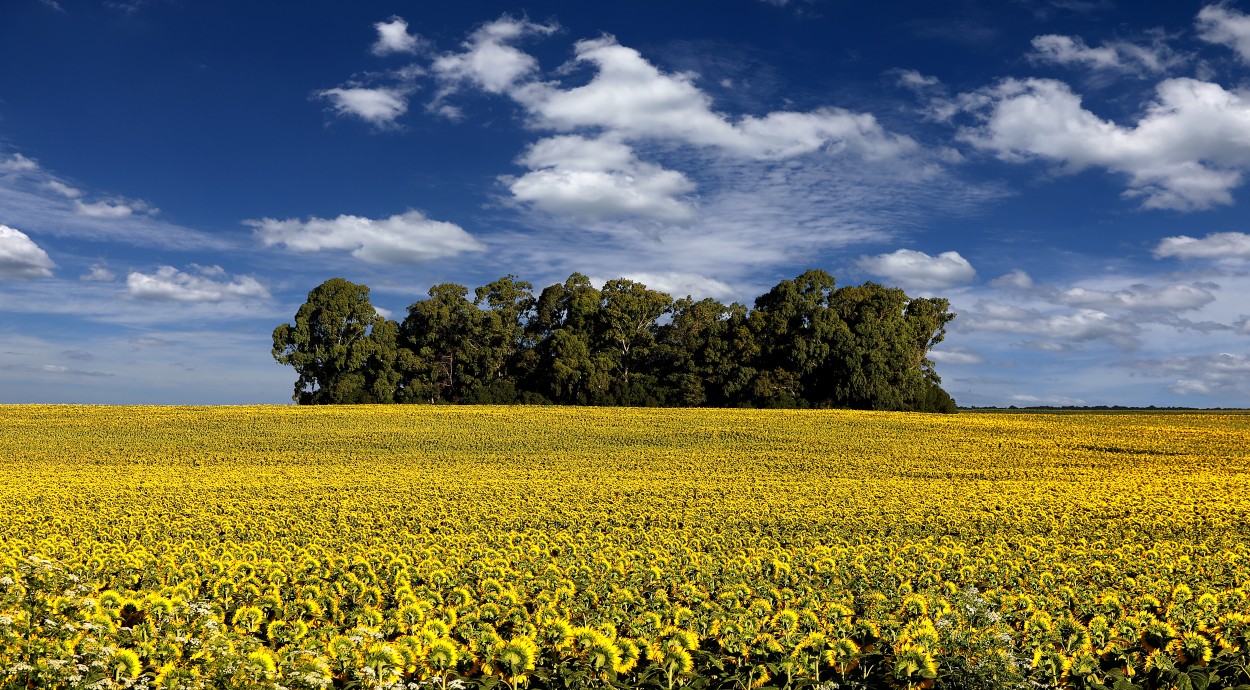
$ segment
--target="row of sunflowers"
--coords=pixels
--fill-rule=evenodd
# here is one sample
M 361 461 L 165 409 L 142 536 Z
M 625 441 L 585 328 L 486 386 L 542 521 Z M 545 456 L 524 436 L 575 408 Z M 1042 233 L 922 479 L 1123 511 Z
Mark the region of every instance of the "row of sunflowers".
M 0 409 L 0 688 L 1103 688 L 1250 688 L 1250 417 L 1230 414 L 933 416 L 829 411 L 653 410 L 573 408 L 115 408 L 27 406 Z

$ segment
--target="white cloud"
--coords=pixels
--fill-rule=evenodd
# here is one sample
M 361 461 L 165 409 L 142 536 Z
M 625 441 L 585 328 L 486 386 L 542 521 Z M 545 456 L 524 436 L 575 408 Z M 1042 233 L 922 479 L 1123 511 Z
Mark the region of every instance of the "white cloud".
M 98 218 L 119 218 L 132 215 L 136 209 L 125 203 L 113 203 L 106 201 L 91 203 L 85 203 L 81 201 L 75 201 L 75 212 L 83 216 Z
M 83 238 L 98 242 L 124 242 L 138 246 L 183 249 L 233 249 L 233 242 L 225 237 L 158 220 L 155 215 L 160 211 L 146 202 L 113 195 L 104 196 L 90 202 L 82 199 L 91 192 L 79 190 L 51 172 L 41 168 L 36 162 L 17 153 L 0 163 L 0 209 L 4 209 L 6 223 L 17 226 L 38 227 L 42 235 Z
M 925 289 L 940 289 L 971 281 L 975 278 L 976 273 L 972 266 L 958 252 L 952 251 L 944 252 L 935 257 L 919 251 L 900 249 L 892 253 L 860 258 L 857 265 L 869 272 L 896 282 L 906 287 Z
M 1150 376 L 1176 378 L 1169 389 L 1178 394 L 1211 395 L 1226 393 L 1250 394 L 1250 357 L 1229 353 L 1219 353 L 1211 355 L 1186 355 L 1154 360 L 1139 360 L 1125 363 L 1135 370 Z
M 1026 272 L 1020 269 L 1016 269 L 989 282 L 991 286 L 1004 289 L 1029 290 L 1034 286 L 1034 282 L 1031 276 Z
M 1135 285 L 1123 290 L 1107 291 L 1078 287 L 1074 287 L 1063 292 L 1058 296 L 1059 301 L 1068 305 L 1086 307 L 1104 310 L 1117 309 L 1132 311 L 1160 311 L 1175 312 L 1198 309 L 1214 301 L 1216 297 L 1205 286 L 1195 285 L 1173 284 L 1155 288 L 1145 285 Z
M 374 25 L 379 36 L 371 48 L 374 55 L 381 56 L 398 53 L 416 54 L 423 46 L 425 41 L 418 35 L 408 33 L 408 23 L 403 19 L 396 16 L 385 22 L 379 22 Z
M 914 69 L 907 70 L 899 70 L 894 73 L 897 79 L 899 85 L 917 92 L 923 93 L 942 86 L 941 80 L 938 77 L 930 75 L 925 75 Z
M 1235 232 L 1225 232 L 1221 233 L 1212 233 L 1201 239 L 1183 235 L 1164 238 L 1154 250 L 1155 258 L 1176 257 L 1182 259 L 1226 259 L 1233 258 L 1250 259 L 1250 234 Z
M 575 60 L 595 66 L 595 76 L 585 85 L 564 89 L 548 83 L 535 83 L 513 89 L 513 96 L 529 110 L 537 126 L 562 131 L 593 127 L 614 132 L 628 139 L 666 140 L 715 148 L 739 155 L 757 158 L 785 158 L 818 150 L 849 151 L 871 158 L 894 157 L 917 149 L 914 140 L 885 132 L 872 115 L 855 113 L 839 108 L 824 108 L 810 112 L 775 111 L 762 117 L 746 116 L 733 122 L 725 115 L 713 111 L 711 98 L 694 84 L 695 75 L 686 73 L 668 74 L 660 71 L 637 51 L 617 43 L 613 37 L 579 41 L 575 46 Z
M 709 297 L 720 299 L 729 298 L 735 294 L 734 288 L 724 282 L 700 274 L 675 272 L 665 272 L 663 273 L 628 273 L 621 277 L 646 285 L 649 288 L 663 292 L 677 299 L 688 296 L 698 299 Z
M 1029 406 L 1082 406 L 1086 404 L 1084 399 L 1066 396 L 1039 396 L 1028 394 L 1017 394 L 1009 397 L 1013 402 Z
M 1167 45 L 1158 40 L 1149 46 L 1123 41 L 1115 41 L 1096 47 L 1089 46 L 1079 37 L 1048 34 L 1035 37 L 1032 41 L 1033 51 L 1028 57 L 1035 62 L 1045 62 L 1067 66 L 1080 65 L 1096 70 L 1111 70 L 1123 72 L 1160 73 L 1183 61 Z
M 1059 164 L 1064 171 L 1075 172 L 1093 166 L 1128 175 L 1127 197 L 1142 197 L 1144 207 L 1193 211 L 1232 203 L 1231 190 L 1241 184 L 1243 170 L 1250 166 L 1250 105 L 1240 93 L 1226 91 L 1220 85 L 1186 78 L 1164 80 L 1156 87 L 1156 98 L 1132 128 L 1101 119 L 1081 106 L 1081 99 L 1061 82 L 1045 79 L 1006 79 L 997 85 L 961 97 L 962 106 L 983 120 L 979 127 L 962 129 L 959 137 L 975 146 L 993 152 L 1006 161 L 1047 160 Z
M 88 282 L 109 282 L 115 279 L 115 274 L 102 264 L 93 264 L 90 268 L 89 272 L 80 276 L 80 280 Z
M 573 135 L 546 138 L 533 144 L 518 161 L 532 170 L 519 178 L 506 180 L 515 198 L 546 212 L 593 220 L 624 216 L 643 217 L 663 223 L 688 223 L 695 218 L 694 206 L 678 198 L 694 190 L 695 185 L 680 173 L 638 160 L 629 146 L 608 138 L 590 139 Z
M 35 171 L 39 169 L 37 162 L 19 153 L 16 153 L 11 156 L 0 161 L 0 171 L 10 173 L 18 173 Z
M 0 225 L 0 279 L 26 279 L 50 277 L 55 265 L 45 251 L 29 238 L 25 233 L 5 225 Z
M 1037 310 L 993 302 L 981 302 L 972 313 L 967 314 L 965 325 L 975 330 L 984 330 L 1037 336 L 1049 341 L 1072 341 L 1079 342 L 1107 338 L 1120 347 L 1129 348 L 1135 345 L 1133 338 L 1139 331 L 1135 325 L 1097 309 L 1081 308 L 1072 313 L 1058 314 L 1045 314 Z
M 58 180 L 52 179 L 44 183 L 44 186 L 54 192 L 64 197 L 72 199 L 77 199 L 82 195 L 81 191 Z
M 408 264 L 453 256 L 465 252 L 483 251 L 485 247 L 457 224 L 428 219 L 420 211 L 410 210 L 381 220 L 342 214 L 334 219 L 311 218 L 305 222 L 299 219 L 278 220 L 269 218 L 244 222 L 256 229 L 256 234 L 266 246 L 281 245 L 296 252 L 309 252 L 325 250 L 349 250 L 352 256 L 371 263 L 392 264 Z
M 962 348 L 944 348 L 940 347 L 933 350 L 928 353 L 928 358 L 935 362 L 943 364 L 964 365 L 980 364 L 984 361 L 981 356 L 969 350 Z
M 475 31 L 464 44 L 465 52 L 445 54 L 434 61 L 433 71 L 445 84 L 440 100 L 467 82 L 491 93 L 508 94 L 528 111 L 533 127 L 566 132 L 585 128 L 608 132 L 628 140 L 662 140 L 708 147 L 753 158 L 784 158 L 823 149 L 854 152 L 869 158 L 895 157 L 918 149 L 913 139 L 886 132 L 872 115 L 825 107 L 811 112 L 773 112 L 762 117 L 746 116 L 735 121 L 713 110 L 711 98 L 696 86 L 693 73 L 663 73 L 633 49 L 621 45 L 610 35 L 575 43 L 575 62 L 594 66 L 595 74 L 587 84 L 563 89 L 559 83 L 533 80 L 539 66 L 535 58 L 509 43 L 526 36 L 551 34 L 555 25 L 540 25 L 504 17 Z
M 1029 57 L 1033 60 L 1067 65 L 1074 64 L 1081 64 L 1096 68 L 1106 69 L 1123 67 L 1120 57 L 1115 48 L 1105 46 L 1097 48 L 1091 48 L 1079 37 L 1049 34 L 1037 36 L 1031 40 L 1034 51 Z
M 129 295 L 134 298 L 146 300 L 184 302 L 218 302 L 269 298 L 269 291 L 254 278 L 247 276 L 236 276 L 232 281 L 226 276 L 224 270 L 217 266 L 203 267 L 192 265 L 192 272 L 183 272 L 171 266 L 160 266 L 154 274 L 146 274 L 136 271 L 128 274 L 126 282 Z
M 543 25 L 504 16 L 477 29 L 463 44 L 464 52 L 443 54 L 433 62 L 432 69 L 441 80 L 449 83 L 449 90 L 458 82 L 471 83 L 488 92 L 498 94 L 514 88 L 518 81 L 536 72 L 538 64 L 534 57 L 508 44 L 523 37 L 549 35 L 558 29 L 556 24 Z
M 407 93 L 401 89 L 378 87 L 380 88 L 352 87 L 340 87 L 319 91 L 316 95 L 330 100 L 335 111 L 340 116 L 353 116 L 358 117 L 376 126 L 383 127 L 393 124 L 395 120 L 407 111 Z
M 1204 7 L 1197 16 L 1196 23 L 1201 38 L 1209 42 L 1227 46 L 1235 50 L 1244 62 L 1250 63 L 1250 16 L 1220 4 L 1214 4 Z

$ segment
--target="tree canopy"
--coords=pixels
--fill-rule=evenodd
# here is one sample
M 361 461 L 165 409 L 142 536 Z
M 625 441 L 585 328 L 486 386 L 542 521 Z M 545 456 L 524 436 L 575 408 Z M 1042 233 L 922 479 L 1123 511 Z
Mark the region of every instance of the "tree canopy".
M 677 298 L 627 279 L 608 280 L 600 289 L 579 272 L 535 295 L 532 285 L 510 274 L 473 291 L 451 282 L 433 286 L 425 299 L 412 303 L 400 323 L 381 317 L 369 302 L 369 288 L 336 277 L 313 289 L 291 323 L 273 330 L 273 358 L 297 371 L 293 399 L 301 404 L 368 403 L 457 403 L 760 407 L 833 407 L 876 410 L 955 411 L 955 403 L 943 389 L 928 352 L 945 337 L 946 325 L 954 317 L 945 298 L 909 298 L 902 290 L 872 283 L 840 288 L 826 271 L 809 270 L 755 298 L 753 308 L 706 299 Z

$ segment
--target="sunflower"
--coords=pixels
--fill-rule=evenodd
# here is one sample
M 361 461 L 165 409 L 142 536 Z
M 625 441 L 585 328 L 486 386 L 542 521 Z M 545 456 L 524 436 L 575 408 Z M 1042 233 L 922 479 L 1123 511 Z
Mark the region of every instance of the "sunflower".
M 363 655 L 363 666 L 371 671 L 375 680 L 379 684 L 389 684 L 398 680 L 404 666 L 403 656 L 391 645 L 379 642 L 375 642 L 366 649 Z
M 1183 662 L 1198 665 L 1204 665 L 1212 659 L 1212 647 L 1210 641 L 1200 634 L 1195 632 L 1189 632 L 1183 634 L 1177 639 L 1170 642 L 1167 649 L 1174 654 Z
M 904 644 L 896 650 L 891 670 L 893 676 L 903 688 L 910 690 L 930 687 L 937 676 L 937 668 L 931 653 L 922 646 L 911 644 Z
M 455 642 L 447 638 L 440 638 L 431 643 L 425 659 L 426 665 L 431 669 L 437 672 L 446 672 L 454 669 L 459 661 L 459 652 Z
M 534 670 L 537 653 L 537 646 L 531 638 L 523 636 L 518 636 L 497 647 L 493 656 L 493 664 L 494 670 L 501 674 L 505 682 L 514 690 L 518 685 L 527 682 L 527 672 Z M 491 667 L 485 665 L 484 670 Z
M 277 674 L 277 664 L 272 654 L 264 649 L 260 649 L 250 653 L 241 668 L 242 673 L 255 684 L 267 680 L 273 680 Z
M 860 652 L 860 647 L 853 641 L 847 638 L 841 638 L 829 644 L 823 655 L 824 662 L 838 673 L 844 675 L 857 665 Z
M 640 651 L 638 646 L 631 640 L 627 638 L 620 638 L 615 642 L 620 651 L 620 659 L 614 670 L 619 674 L 627 673 L 635 667 L 640 656 Z
M 193 668 L 189 669 L 175 667 L 173 663 L 166 663 L 158 669 L 154 682 L 155 687 L 165 690 L 187 690 L 198 686 L 200 674 L 198 670 Z
M 109 665 L 112 677 L 115 681 L 119 681 L 123 679 L 130 680 L 136 679 L 141 671 L 142 665 L 137 654 L 133 651 L 128 649 L 121 649 L 115 651 Z

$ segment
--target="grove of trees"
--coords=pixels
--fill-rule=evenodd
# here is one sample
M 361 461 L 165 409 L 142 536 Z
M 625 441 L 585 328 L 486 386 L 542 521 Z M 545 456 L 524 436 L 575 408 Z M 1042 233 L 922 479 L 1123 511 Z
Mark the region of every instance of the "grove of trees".
M 302 404 L 379 403 L 452 403 L 758 407 L 816 407 L 953 412 L 956 404 L 942 388 L 927 352 L 943 339 L 951 314 L 946 298 L 910 298 L 901 290 L 872 283 L 836 289 L 834 278 L 822 270 L 809 270 L 792 280 L 784 280 L 754 301 L 754 307 L 688 297 L 677 299 L 628 279 L 609 280 L 600 289 L 579 272 L 535 295 L 531 285 L 510 274 L 473 291 L 451 282 L 433 286 L 428 298 L 413 303 L 402 322 L 383 318 L 369 302 L 369 287 L 333 277 L 311 291 L 291 324 L 278 325 L 273 334 L 273 358 L 298 372 L 293 399 Z

